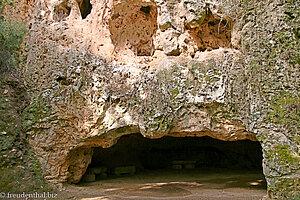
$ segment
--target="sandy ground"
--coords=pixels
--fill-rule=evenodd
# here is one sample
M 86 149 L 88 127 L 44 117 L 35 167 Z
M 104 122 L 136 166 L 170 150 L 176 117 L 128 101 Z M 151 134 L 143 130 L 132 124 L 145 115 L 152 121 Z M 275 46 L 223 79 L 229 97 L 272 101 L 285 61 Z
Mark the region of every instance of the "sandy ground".
M 91 183 L 82 183 L 75 185 L 67 185 L 65 191 L 59 193 L 59 198 L 64 199 L 97 200 L 182 200 L 258 200 L 263 198 L 266 194 L 266 184 L 261 172 L 257 171 L 226 170 L 222 169 L 206 170 L 195 169 L 189 170 L 177 170 L 165 169 L 153 171 L 155 170 L 140 172 L 133 176 L 111 177 Z

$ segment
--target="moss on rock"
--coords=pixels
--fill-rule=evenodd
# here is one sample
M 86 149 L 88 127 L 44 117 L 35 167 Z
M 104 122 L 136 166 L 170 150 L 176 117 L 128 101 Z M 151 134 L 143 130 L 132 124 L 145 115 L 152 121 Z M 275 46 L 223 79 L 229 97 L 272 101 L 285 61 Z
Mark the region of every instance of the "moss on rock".
M 268 186 L 268 191 L 272 199 L 278 199 L 283 200 L 281 199 L 292 200 L 299 200 L 300 198 L 300 190 L 299 192 L 300 184 L 300 179 L 298 178 L 276 178 L 272 180 L 272 181 Z
M 26 129 L 28 129 L 41 120 L 46 117 L 50 116 L 51 112 L 51 111 L 46 102 L 44 101 L 43 100 L 41 96 L 39 96 L 35 102 L 34 100 L 32 104 L 25 109 L 23 117 L 23 127 Z
M 287 165 L 292 167 L 296 167 L 299 165 L 300 161 L 300 157 L 296 157 L 298 156 L 292 154 L 287 145 L 278 145 L 274 147 L 274 149 L 269 151 L 269 156 L 273 158 L 277 161 L 283 165 Z

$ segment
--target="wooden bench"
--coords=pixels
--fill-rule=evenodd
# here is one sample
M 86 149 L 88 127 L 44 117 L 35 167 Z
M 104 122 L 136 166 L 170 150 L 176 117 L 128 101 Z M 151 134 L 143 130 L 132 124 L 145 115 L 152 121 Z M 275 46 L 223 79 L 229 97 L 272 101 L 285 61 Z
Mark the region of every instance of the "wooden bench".
M 124 166 L 120 167 L 115 167 L 113 171 L 115 175 L 119 176 L 122 175 L 134 175 L 136 171 L 136 167 L 134 166 Z
M 88 168 L 86 172 L 83 176 L 82 180 L 85 182 L 92 182 L 96 180 L 96 176 L 100 176 L 99 177 L 103 178 L 107 177 L 107 168 L 105 167 L 98 167 L 96 168 Z
M 173 169 L 183 169 L 181 168 L 190 169 L 194 169 L 195 167 L 196 161 L 183 161 L 175 160 L 177 161 L 172 161 L 171 164 Z

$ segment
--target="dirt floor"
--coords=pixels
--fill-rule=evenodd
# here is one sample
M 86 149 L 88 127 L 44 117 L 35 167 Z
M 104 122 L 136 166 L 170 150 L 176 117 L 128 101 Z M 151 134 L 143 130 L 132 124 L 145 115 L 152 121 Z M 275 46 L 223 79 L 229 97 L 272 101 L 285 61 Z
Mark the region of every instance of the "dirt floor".
M 263 198 L 266 194 L 266 185 L 263 174 L 258 171 L 226 170 L 222 169 L 207 170 L 199 169 L 181 170 L 165 169 L 163 170 L 151 170 L 138 173 L 134 176 L 110 177 L 106 179 L 90 183 L 82 183 L 75 185 L 67 185 L 65 191 L 59 194 L 59 198 L 66 199 L 95 200 L 153 200 L 157 199 L 166 200 L 245 200 L 258 200 Z

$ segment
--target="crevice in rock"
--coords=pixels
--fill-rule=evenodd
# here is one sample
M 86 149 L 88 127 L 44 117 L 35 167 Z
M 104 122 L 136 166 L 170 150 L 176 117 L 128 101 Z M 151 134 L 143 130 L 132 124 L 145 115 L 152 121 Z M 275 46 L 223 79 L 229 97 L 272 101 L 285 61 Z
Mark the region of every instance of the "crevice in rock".
M 112 16 L 109 22 L 110 37 L 115 48 L 116 53 L 122 54 L 122 51 L 130 50 L 137 56 L 153 56 L 154 50 L 153 37 L 157 29 L 157 8 L 155 4 L 151 2 L 128 2 L 115 5 L 112 10 Z
M 217 49 L 220 47 L 231 47 L 231 31 L 232 23 L 230 19 L 225 19 L 221 18 L 218 16 L 214 15 L 208 7 L 206 7 L 206 11 L 202 14 L 202 18 L 185 24 L 185 28 L 193 38 L 195 42 L 197 45 L 199 51 L 201 51 Z
M 71 11 L 71 7 L 68 5 L 68 1 L 66 0 L 65 1 L 54 7 L 54 20 L 57 22 L 64 20 L 69 16 Z
M 90 0 L 77 0 L 77 1 L 80 11 L 82 18 L 83 19 L 84 19 L 91 13 L 92 7 L 92 3 L 91 5 Z

